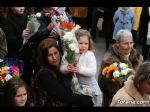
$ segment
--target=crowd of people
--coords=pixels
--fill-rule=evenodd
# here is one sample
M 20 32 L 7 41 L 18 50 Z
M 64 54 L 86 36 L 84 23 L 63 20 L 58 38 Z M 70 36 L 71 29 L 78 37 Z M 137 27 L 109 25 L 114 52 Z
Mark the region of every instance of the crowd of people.
M 149 25 L 150 7 L 118 7 L 114 8 L 106 7 L 1 7 L 0 18 L 1 22 L 0 23 L 0 106 L 34 107 L 78 107 L 83 106 L 98 107 L 121 106 L 150 106 L 150 78 L 149 45 Z M 95 49 L 94 43 L 96 40 L 97 25 L 96 25 L 99 18 L 103 18 L 102 34 L 106 41 L 106 51 L 101 62 L 101 68 L 98 74 L 97 74 L 97 61 L 94 53 Z M 68 51 L 64 48 L 69 48 L 64 43 L 63 39 L 66 32 L 61 32 L 59 25 L 63 28 L 67 23 L 71 23 L 71 25 L 81 26 L 73 32 L 73 35 L 69 34 L 69 38 L 74 37 L 75 41 L 74 45 L 69 44 L 70 48 L 73 52 Z M 142 53 L 136 49 L 137 41 L 140 37 L 142 42 Z M 32 21 L 36 27 L 30 24 L 29 25 L 30 18 L 34 13 L 34 21 Z M 73 57 L 74 62 L 69 62 L 68 56 Z M 129 76 L 125 68 L 127 68 L 130 72 Z M 115 67 L 111 64 L 118 65 Z M 109 43 L 113 43 L 111 47 Z M 98 75 L 98 80 L 95 78 Z M 61 21 L 65 21 L 65 24 Z

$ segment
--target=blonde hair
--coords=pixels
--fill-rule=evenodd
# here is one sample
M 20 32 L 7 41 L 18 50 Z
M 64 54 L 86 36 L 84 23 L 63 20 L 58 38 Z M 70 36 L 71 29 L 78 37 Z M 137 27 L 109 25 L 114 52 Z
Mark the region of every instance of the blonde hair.
M 76 31 L 75 34 L 75 35 L 78 41 L 82 36 L 87 36 L 89 41 L 89 46 L 88 50 L 93 51 L 94 53 L 95 49 L 95 48 L 93 40 L 92 40 L 90 32 L 85 29 L 80 29 Z

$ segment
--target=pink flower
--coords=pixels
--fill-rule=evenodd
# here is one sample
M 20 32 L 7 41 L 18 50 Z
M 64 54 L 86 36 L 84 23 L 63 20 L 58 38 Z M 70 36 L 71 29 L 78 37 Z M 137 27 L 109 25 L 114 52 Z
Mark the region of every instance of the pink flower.
M 19 73 L 20 72 L 18 67 L 14 66 L 10 66 L 10 69 L 14 71 Z

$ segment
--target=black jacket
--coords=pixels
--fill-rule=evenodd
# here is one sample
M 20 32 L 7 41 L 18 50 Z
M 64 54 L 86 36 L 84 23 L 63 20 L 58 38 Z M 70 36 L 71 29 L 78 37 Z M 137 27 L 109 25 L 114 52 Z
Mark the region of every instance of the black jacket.
M 50 67 L 46 68 L 42 68 L 38 73 L 37 77 L 37 81 L 38 87 L 44 90 L 48 95 L 48 96 L 60 101 L 68 105 L 85 106 L 93 106 L 93 104 L 90 96 L 83 95 L 73 94 L 71 90 L 65 88 L 67 87 L 64 86 L 63 79 L 62 80 L 61 75 L 59 71 L 53 67 L 54 68 L 49 68 Z

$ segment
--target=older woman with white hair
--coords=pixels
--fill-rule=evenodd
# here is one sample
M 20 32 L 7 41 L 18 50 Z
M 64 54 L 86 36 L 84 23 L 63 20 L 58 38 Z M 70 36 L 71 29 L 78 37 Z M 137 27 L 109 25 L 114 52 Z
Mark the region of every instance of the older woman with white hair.
M 103 75 L 102 74 L 102 70 L 107 66 L 115 62 L 120 63 L 118 62 L 126 63 L 130 68 L 134 69 L 138 68 L 136 67 L 143 62 L 143 58 L 141 54 L 135 49 L 133 47 L 134 44 L 131 32 L 130 31 L 126 29 L 122 29 L 117 32 L 116 39 L 116 43 L 114 43 L 110 49 L 104 54 L 104 57 L 101 64 L 101 69 L 99 75 L 99 80 L 98 78 L 99 85 L 103 93 L 104 98 L 103 106 L 109 106 L 113 97 L 118 90 L 123 86 L 122 83 L 117 82 L 113 82 L 111 79 L 107 78 Z
M 150 62 L 145 62 L 141 64 L 137 70 L 135 74 L 136 75 L 131 75 L 127 80 L 125 83 L 125 84 L 114 96 L 110 106 L 141 106 L 139 107 L 144 106 L 150 106 Z

